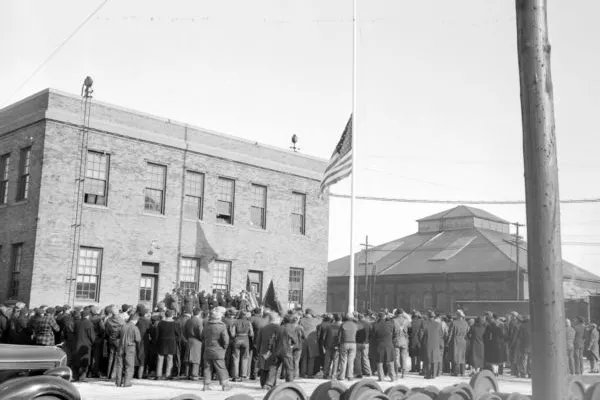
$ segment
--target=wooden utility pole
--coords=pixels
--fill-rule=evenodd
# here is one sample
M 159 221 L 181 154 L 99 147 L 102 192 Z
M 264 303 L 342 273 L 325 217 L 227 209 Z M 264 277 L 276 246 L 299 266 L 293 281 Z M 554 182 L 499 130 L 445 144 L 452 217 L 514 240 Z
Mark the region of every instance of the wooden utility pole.
M 528 259 L 531 322 L 533 359 L 532 380 L 533 398 L 548 400 L 563 400 L 568 398 L 565 320 L 563 293 L 563 274 L 561 249 L 559 192 L 552 82 L 550 64 L 550 47 L 548 39 L 547 12 L 547 0 L 516 0 L 516 14 L 523 138 L 527 221 Z
M 519 234 L 519 228 L 525 225 L 517 223 L 513 223 L 516 228 L 515 240 L 516 250 L 516 301 L 520 300 L 521 295 L 520 284 L 520 240 L 521 238 Z

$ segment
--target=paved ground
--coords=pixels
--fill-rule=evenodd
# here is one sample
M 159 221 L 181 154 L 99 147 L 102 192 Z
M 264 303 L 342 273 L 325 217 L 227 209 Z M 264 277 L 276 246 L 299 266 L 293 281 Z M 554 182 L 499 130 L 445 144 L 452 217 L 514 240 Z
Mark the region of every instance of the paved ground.
M 113 382 L 103 381 L 92 381 L 84 383 L 75 383 L 84 400 L 116 400 L 120 399 L 135 400 L 151 400 L 168 399 L 186 393 L 192 393 L 200 397 L 204 400 L 223 400 L 234 394 L 245 393 L 250 395 L 257 400 L 262 400 L 267 391 L 260 389 L 257 382 L 250 381 L 242 383 L 233 383 L 234 388 L 227 392 L 216 390 L 209 392 L 202 392 L 202 383 L 187 381 L 168 381 L 134 380 L 133 387 L 129 388 L 117 388 Z M 410 374 L 394 384 L 402 384 L 411 387 L 421 387 L 432 385 L 442 388 L 461 382 L 469 382 L 469 378 L 444 376 L 431 380 L 424 380 L 422 376 Z M 527 379 L 519 379 L 506 376 L 498 379 L 501 392 L 519 392 L 525 394 L 531 394 L 531 381 Z M 315 388 L 325 380 L 312 379 L 300 379 L 295 381 L 310 395 Z M 392 386 L 392 382 L 385 382 L 381 384 L 383 389 Z M 219 388 L 218 383 L 213 385 L 215 389 Z M 350 382 L 343 382 L 346 386 L 350 386 Z

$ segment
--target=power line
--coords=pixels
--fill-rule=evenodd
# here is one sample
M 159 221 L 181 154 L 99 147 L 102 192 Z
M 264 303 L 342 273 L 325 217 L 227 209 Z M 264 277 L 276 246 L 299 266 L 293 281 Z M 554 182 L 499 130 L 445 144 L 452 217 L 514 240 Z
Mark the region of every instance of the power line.
M 104 0 L 74 31 L 62 41 L 48 57 L 42 62 L 22 84 L 5 100 L 3 104 L 5 105 L 30 82 L 37 73 L 42 70 L 45 65 L 66 45 L 68 41 L 74 37 L 83 27 L 96 14 L 107 4 L 108 0 Z
M 363 196 L 355 196 L 355 199 L 362 200 L 388 202 L 409 203 L 432 204 L 467 204 L 482 205 L 486 204 L 493 205 L 521 205 L 525 204 L 525 200 L 446 200 L 424 199 L 395 198 L 389 197 Z M 591 198 L 589 199 L 570 199 L 560 200 L 560 204 L 577 204 L 600 203 L 600 198 Z M 349 199 L 352 196 L 343 194 L 331 193 L 330 192 L 329 197 Z

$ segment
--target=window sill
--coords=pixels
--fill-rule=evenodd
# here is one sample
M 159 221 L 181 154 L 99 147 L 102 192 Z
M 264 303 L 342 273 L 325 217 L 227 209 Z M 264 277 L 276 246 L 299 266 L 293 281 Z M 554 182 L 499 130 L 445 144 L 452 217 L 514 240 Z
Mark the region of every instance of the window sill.
M 8 206 L 8 203 L 2 203 L 4 204 L 0 204 L 0 209 L 5 208 Z
M 110 211 L 110 209 L 108 207 L 108 206 L 97 205 L 93 204 L 83 203 L 83 207 L 86 208 L 92 209 L 93 210 L 106 211 Z
M 251 231 L 256 232 L 269 233 L 269 231 L 267 229 L 259 228 L 253 226 L 249 226 L 248 229 Z
M 195 219 L 185 218 L 184 216 L 183 221 L 186 222 L 199 223 L 204 224 L 205 222 L 204 220 L 200 219 Z
M 217 227 L 234 228 L 234 225 L 232 224 L 227 224 L 218 222 L 215 224 Z
M 144 212 L 142 212 L 141 215 L 151 217 L 163 219 L 166 219 L 166 216 L 163 214 L 156 214 Z
M 296 233 L 292 233 L 292 237 L 303 238 L 307 238 L 309 237 L 305 234 Z
M 24 199 L 26 200 L 20 200 L 13 203 L 11 204 L 14 205 L 23 205 L 28 203 L 28 199 Z

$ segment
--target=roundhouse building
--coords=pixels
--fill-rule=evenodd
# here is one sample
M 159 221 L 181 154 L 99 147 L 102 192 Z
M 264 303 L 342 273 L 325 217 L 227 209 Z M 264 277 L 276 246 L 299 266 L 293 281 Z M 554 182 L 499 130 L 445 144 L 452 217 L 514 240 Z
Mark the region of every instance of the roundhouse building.
M 485 300 L 492 301 L 509 301 L 528 300 L 527 243 L 520 239 L 518 247 L 515 236 L 510 234 L 510 222 L 481 209 L 464 206 L 458 206 L 418 220 L 418 231 L 411 235 L 371 248 L 367 258 L 365 251 L 355 254 L 355 272 L 357 307 L 362 310 L 366 305 L 373 309 L 402 307 L 406 310 L 426 310 L 432 308 L 445 312 L 451 311 L 461 301 Z M 573 264 L 563 260 L 565 299 L 580 299 L 600 292 L 600 277 Z M 328 293 L 328 311 L 343 311 L 347 308 L 349 260 L 348 256 L 329 262 Z M 365 265 L 367 261 L 368 284 L 365 285 Z
M 279 300 L 323 311 L 326 300 L 328 221 L 328 198 L 318 199 L 319 182 L 326 165 L 324 160 L 217 133 L 92 100 L 88 109 L 80 97 L 48 89 L 0 110 L 0 302 L 22 300 L 33 306 L 44 304 L 153 304 L 176 286 L 196 290 L 237 292 L 249 288 L 261 297 L 272 279 Z

